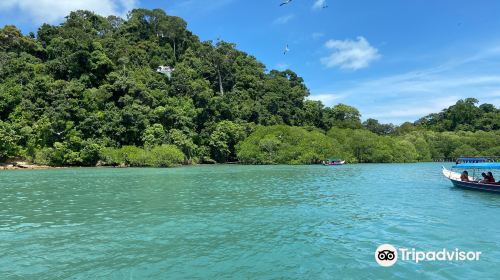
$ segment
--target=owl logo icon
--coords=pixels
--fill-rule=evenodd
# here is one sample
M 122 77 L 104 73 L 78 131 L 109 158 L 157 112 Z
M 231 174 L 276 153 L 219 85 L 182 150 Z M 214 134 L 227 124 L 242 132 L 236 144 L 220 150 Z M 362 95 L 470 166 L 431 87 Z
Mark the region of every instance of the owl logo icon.
M 389 244 L 385 244 L 380 246 L 379 246 L 375 252 L 375 259 L 376 261 L 380 266 L 387 267 L 393 266 L 397 261 L 398 257 L 397 249 L 393 246 Z

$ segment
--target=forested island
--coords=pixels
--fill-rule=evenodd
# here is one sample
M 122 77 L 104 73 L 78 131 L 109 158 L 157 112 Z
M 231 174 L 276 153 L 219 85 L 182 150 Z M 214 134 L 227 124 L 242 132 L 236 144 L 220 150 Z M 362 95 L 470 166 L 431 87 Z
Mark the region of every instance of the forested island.
M 314 164 L 333 156 L 342 158 L 351 163 L 430 161 L 467 155 L 481 155 L 500 156 L 500 110 L 493 104 L 480 104 L 473 98 L 458 100 L 455 105 L 411 123 L 398 125 L 382 124 L 373 118 L 362 122 L 360 111 L 343 103 L 328 108 L 319 101 L 308 100 L 309 92 L 302 78 L 292 71 L 269 70 L 254 57 L 236 49 L 234 44 L 223 41 L 202 41 L 187 29 L 187 23 L 179 17 L 169 16 L 162 10 L 137 9 L 130 12 L 126 20 L 115 16 L 103 17 L 88 11 L 73 11 L 61 25 L 41 25 L 37 32 L 25 35 L 13 25 L 0 28 L 0 161 L 23 159 L 36 164 L 55 166 L 147 166 L 164 167 L 184 164 L 241 162 L 247 164 Z M 161 65 L 175 69 L 170 77 L 155 71 Z

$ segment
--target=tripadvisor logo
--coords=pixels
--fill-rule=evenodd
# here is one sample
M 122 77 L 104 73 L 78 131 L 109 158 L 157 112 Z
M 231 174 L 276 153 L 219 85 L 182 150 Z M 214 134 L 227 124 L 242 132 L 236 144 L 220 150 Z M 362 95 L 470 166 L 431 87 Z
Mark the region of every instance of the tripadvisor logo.
M 375 259 L 376 261 L 380 266 L 387 267 L 393 266 L 397 261 L 398 259 L 398 253 L 395 247 L 389 244 L 384 244 L 380 246 L 379 246 L 375 252 Z
M 380 246 L 379 246 L 375 252 L 375 260 L 380 266 L 387 267 L 393 266 L 398 260 L 403 261 L 408 261 L 416 263 L 431 261 L 449 261 L 453 262 L 462 261 L 479 261 L 482 252 L 472 251 L 464 251 L 457 249 L 452 250 L 444 249 L 437 251 L 420 251 L 415 249 L 401 248 L 397 249 L 393 246 L 389 244 L 385 244 Z

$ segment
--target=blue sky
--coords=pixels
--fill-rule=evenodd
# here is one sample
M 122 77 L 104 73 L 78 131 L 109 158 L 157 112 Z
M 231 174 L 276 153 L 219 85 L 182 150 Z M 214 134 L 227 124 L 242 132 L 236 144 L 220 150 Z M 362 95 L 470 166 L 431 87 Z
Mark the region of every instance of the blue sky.
M 203 40 L 214 40 L 220 38 L 237 44 L 238 48 L 253 55 L 270 69 L 292 69 L 304 78 L 311 91 L 310 99 L 321 100 L 327 105 L 343 103 L 357 107 L 365 119 L 371 117 L 386 122 L 400 123 L 406 121 L 413 121 L 431 112 L 437 112 L 461 98 L 473 97 L 500 107 L 500 1 L 492 0 L 473 1 L 459 0 L 423 0 L 419 1 L 403 0 L 293 0 L 290 4 L 280 7 L 281 0 L 166 0 L 160 1 L 142 0 L 1 0 L 0 5 L 0 25 L 15 24 L 25 32 L 32 31 L 42 22 L 58 23 L 71 9 L 89 9 L 104 15 L 112 13 L 123 15 L 132 7 L 163 8 L 168 14 L 180 16 L 187 20 L 189 28 Z M 286 43 L 291 51 L 283 55 Z M 317 8 L 322 6 L 325 1 L 329 8 Z

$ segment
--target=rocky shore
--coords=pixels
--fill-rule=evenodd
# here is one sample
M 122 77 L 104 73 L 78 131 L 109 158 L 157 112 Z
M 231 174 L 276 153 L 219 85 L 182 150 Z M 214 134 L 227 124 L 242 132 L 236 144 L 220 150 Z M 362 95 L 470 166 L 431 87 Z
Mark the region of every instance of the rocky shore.
M 14 162 L 0 163 L 0 170 L 11 170 L 26 169 L 30 170 L 45 169 L 50 169 L 54 168 L 54 167 L 43 165 L 39 165 L 33 164 L 26 162 L 21 161 L 18 161 Z

